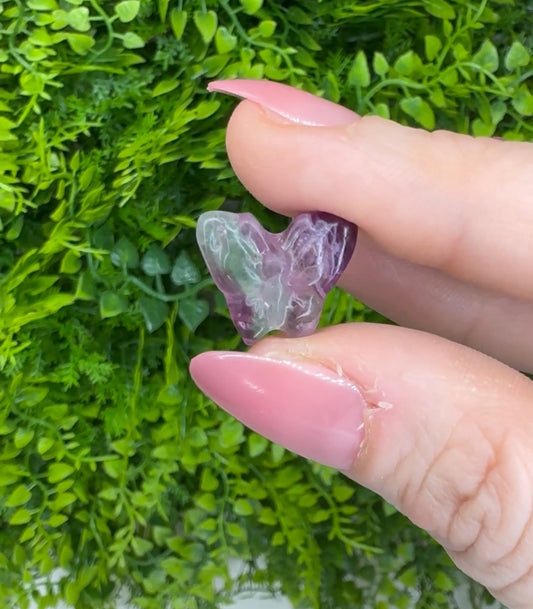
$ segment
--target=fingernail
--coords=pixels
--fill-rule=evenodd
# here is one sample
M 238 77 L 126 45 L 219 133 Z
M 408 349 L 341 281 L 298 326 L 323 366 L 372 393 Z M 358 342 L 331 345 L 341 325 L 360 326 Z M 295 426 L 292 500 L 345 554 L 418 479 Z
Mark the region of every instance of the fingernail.
M 352 123 L 360 118 L 358 114 L 340 105 L 284 84 L 265 80 L 234 79 L 236 80 L 223 80 L 211 82 L 207 87 L 209 91 L 225 93 L 255 102 L 292 122 L 312 126 L 338 126 Z
M 302 456 L 341 470 L 348 470 L 355 459 L 363 439 L 363 415 L 366 403 L 359 389 L 350 381 L 319 365 L 282 360 L 240 353 L 219 351 L 203 353 L 192 360 L 190 367 L 191 375 L 198 387 L 211 399 L 246 426 L 269 439 Z

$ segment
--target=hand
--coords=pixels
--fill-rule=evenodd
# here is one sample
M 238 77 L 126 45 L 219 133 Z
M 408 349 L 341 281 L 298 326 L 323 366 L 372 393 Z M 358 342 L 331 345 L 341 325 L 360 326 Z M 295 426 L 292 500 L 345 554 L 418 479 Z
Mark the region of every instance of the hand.
M 533 145 L 411 129 L 377 117 L 359 117 L 348 110 L 283 85 L 259 81 L 227 81 L 214 84 L 213 88 L 250 99 L 236 109 L 228 126 L 227 145 L 232 165 L 244 185 L 267 207 L 287 215 L 316 210 L 330 212 L 356 223 L 360 230 L 356 251 L 339 285 L 404 327 L 357 323 L 323 329 L 312 336 L 298 339 L 268 338 L 255 345 L 248 354 L 218 352 L 204 353 L 193 360 L 190 370 L 199 387 L 227 411 L 258 432 L 296 452 L 341 470 L 354 480 L 380 494 L 441 543 L 459 567 L 483 584 L 510 609 L 533 607 L 533 382 L 516 370 L 533 372 Z

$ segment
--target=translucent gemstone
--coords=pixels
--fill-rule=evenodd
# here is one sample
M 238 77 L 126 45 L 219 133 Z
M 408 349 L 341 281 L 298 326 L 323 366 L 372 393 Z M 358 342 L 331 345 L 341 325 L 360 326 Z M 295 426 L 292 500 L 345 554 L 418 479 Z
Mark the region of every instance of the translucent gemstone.
M 218 210 L 201 214 L 197 226 L 197 241 L 215 283 L 224 294 L 235 326 L 246 344 L 250 345 L 272 330 L 280 330 L 290 337 L 304 336 L 313 332 L 317 326 L 326 294 L 334 285 L 350 260 L 356 243 L 357 228 L 354 224 L 330 214 L 319 212 L 299 214 L 283 232 L 274 234 L 264 229 L 252 214 L 246 213 L 237 214 Z

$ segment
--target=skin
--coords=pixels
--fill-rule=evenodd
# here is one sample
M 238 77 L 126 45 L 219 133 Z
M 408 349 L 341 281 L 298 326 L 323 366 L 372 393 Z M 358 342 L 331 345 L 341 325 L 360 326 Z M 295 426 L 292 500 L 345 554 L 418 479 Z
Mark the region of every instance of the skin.
M 240 180 L 267 207 L 290 216 L 302 211 L 325 210 L 359 224 L 360 236 L 355 254 L 340 283 L 346 290 L 404 327 L 356 323 L 327 328 L 303 339 L 266 338 L 252 348 L 252 353 L 291 359 L 306 358 L 340 370 L 361 388 L 372 407 L 365 416 L 365 441 L 355 462 L 346 475 L 380 494 L 438 540 L 461 569 L 482 583 L 510 609 L 524 609 L 533 607 L 533 382 L 518 371 L 533 373 L 533 146 L 441 132 L 429 133 L 371 116 L 340 127 L 311 127 L 290 123 L 246 100 L 237 107 L 228 126 L 227 143 L 229 157 Z

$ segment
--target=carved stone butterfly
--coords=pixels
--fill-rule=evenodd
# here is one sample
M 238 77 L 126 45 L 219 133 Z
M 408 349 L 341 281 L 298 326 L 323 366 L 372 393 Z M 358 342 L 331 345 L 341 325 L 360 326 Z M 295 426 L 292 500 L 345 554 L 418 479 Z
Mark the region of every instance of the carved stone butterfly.
M 282 330 L 289 338 L 311 334 L 317 326 L 326 294 L 332 288 L 351 258 L 356 243 L 357 226 L 333 215 L 320 212 L 299 214 L 283 232 L 274 234 L 264 229 L 252 214 L 246 213 L 236 214 L 219 210 L 201 214 L 197 226 L 197 242 L 215 283 L 224 294 L 234 324 L 246 344 L 250 345 L 272 330 Z

